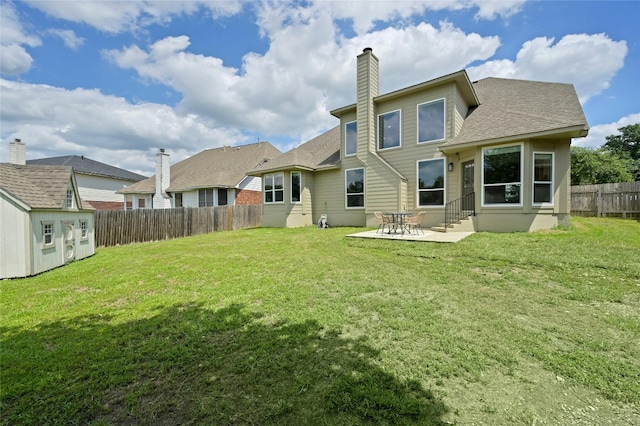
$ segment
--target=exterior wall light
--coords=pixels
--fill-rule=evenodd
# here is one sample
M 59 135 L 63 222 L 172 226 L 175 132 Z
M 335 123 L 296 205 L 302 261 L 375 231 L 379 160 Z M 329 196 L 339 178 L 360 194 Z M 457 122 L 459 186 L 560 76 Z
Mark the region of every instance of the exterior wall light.
M 449 162 L 448 165 L 448 171 L 451 172 L 454 170 L 454 164 L 453 162 Z

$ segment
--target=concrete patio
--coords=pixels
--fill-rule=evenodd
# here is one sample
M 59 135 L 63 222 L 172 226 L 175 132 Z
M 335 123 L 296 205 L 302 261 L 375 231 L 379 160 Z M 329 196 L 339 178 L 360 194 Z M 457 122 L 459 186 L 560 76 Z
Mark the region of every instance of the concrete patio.
M 473 234 L 475 232 L 437 232 L 429 230 L 424 230 L 424 235 L 421 231 L 419 234 L 411 233 L 381 233 L 374 230 L 370 230 L 362 232 L 347 235 L 348 237 L 395 240 L 414 241 L 428 242 L 451 243 L 455 243 Z

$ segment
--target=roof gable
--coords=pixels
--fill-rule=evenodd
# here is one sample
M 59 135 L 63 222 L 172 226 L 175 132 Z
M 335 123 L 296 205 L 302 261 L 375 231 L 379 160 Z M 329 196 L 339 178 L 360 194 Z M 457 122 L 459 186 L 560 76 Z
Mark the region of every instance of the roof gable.
M 70 185 L 74 190 L 75 198 L 78 208 L 82 210 L 82 204 L 77 192 L 72 168 L 68 166 L 17 165 L 6 163 L 0 163 L 0 187 L 13 197 L 32 209 L 40 208 L 45 209 L 62 209 L 66 200 L 67 191 Z

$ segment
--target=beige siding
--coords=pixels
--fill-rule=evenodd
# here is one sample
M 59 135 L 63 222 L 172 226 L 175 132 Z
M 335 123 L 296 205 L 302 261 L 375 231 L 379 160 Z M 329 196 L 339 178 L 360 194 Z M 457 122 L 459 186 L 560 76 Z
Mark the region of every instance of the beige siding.
M 331 226 L 364 226 L 366 222 L 365 209 L 346 209 L 345 204 L 345 170 L 353 167 L 344 166 L 342 170 L 336 170 L 316 172 L 314 185 L 316 189 L 313 197 L 314 209 L 314 222 L 318 221 L 321 214 L 328 214 L 328 221 Z M 367 177 L 365 171 L 365 186 Z
M 453 133 L 451 137 L 457 136 L 461 129 L 465 119 L 468 113 L 469 107 L 461 96 L 459 91 L 456 87 L 455 94 L 455 103 L 453 109 Z

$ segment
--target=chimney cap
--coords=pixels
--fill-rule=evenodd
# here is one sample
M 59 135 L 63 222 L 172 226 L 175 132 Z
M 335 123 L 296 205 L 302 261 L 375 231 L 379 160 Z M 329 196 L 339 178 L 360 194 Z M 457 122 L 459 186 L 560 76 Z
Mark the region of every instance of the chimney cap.
M 163 148 L 161 148 L 159 149 L 160 153 L 165 153 L 165 149 Z
M 370 47 L 366 47 L 363 49 L 363 53 L 365 53 L 372 52 L 372 48 Z
M 19 138 L 14 138 L 14 141 L 20 143 L 21 141 L 21 139 Z

